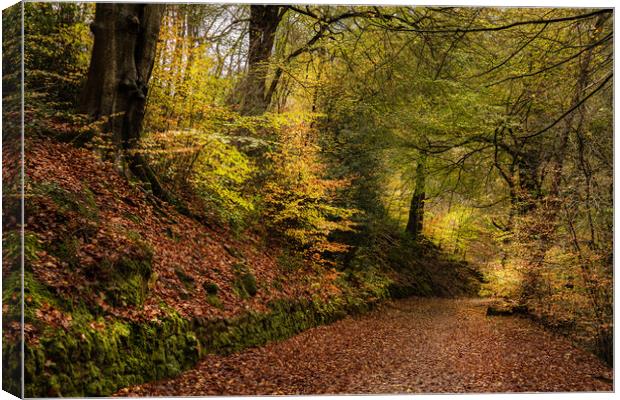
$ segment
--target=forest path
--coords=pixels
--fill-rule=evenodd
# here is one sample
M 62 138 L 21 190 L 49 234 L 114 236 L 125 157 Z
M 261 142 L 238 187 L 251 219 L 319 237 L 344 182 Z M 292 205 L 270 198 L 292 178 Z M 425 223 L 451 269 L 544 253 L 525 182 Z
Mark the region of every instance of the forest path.
M 174 379 L 150 383 L 120 390 L 117 395 L 153 396 L 287 394 L 455 392 L 572 391 L 612 391 L 612 370 L 604 365 L 594 356 L 576 348 L 564 339 L 541 329 L 530 321 L 516 317 L 486 317 L 486 301 L 475 299 L 434 299 L 411 298 L 387 303 L 372 312 L 358 317 L 350 317 L 330 325 L 311 329 L 284 341 L 226 356 L 209 355 L 194 368 Z

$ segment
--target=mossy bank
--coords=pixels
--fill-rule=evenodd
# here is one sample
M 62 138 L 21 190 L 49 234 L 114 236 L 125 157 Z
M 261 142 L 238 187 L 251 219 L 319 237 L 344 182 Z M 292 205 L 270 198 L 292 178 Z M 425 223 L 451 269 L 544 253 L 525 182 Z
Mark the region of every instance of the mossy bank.
M 368 311 L 380 298 L 371 299 L 337 297 L 327 302 L 316 300 L 282 300 L 269 304 L 269 312 L 263 313 L 248 312 L 231 319 L 193 320 L 184 319 L 171 310 L 166 318 L 144 323 L 128 322 L 112 319 L 94 318 L 86 313 L 76 312 L 69 327 L 47 328 L 36 343 L 27 343 L 25 347 L 25 397 L 65 396 L 107 396 L 122 387 L 174 376 L 191 367 L 204 355 L 211 352 L 229 353 L 251 346 L 258 346 L 271 341 L 284 339 L 311 327 L 335 321 L 348 315 Z M 4 340 L 3 367 L 6 374 L 19 376 L 19 341 Z M 18 392 L 19 388 L 5 387 L 9 391 Z M 30 285 L 28 293 L 38 289 Z
M 228 353 L 287 338 L 309 328 L 335 321 L 350 315 L 366 312 L 383 300 L 394 297 L 444 295 L 439 284 L 422 268 L 393 276 L 378 268 L 367 268 L 342 274 L 336 282 L 341 292 L 325 300 L 318 297 L 289 299 L 285 298 L 267 303 L 268 311 L 260 313 L 249 310 L 231 318 L 184 318 L 175 310 L 162 304 L 166 315 L 147 322 L 135 322 L 106 315 L 91 304 L 72 302 L 57 296 L 27 270 L 25 276 L 26 324 L 36 330 L 35 340 L 26 339 L 25 354 L 25 397 L 72 396 L 108 396 L 123 387 L 175 376 L 193 365 L 207 353 Z M 3 389 L 13 393 L 19 393 L 20 341 L 4 336 L 3 341 L 3 367 L 6 378 Z M 3 301 L 11 311 L 3 314 L 4 326 L 19 320 L 20 271 L 15 271 L 4 280 Z M 110 297 L 125 302 L 134 298 L 138 303 L 142 296 L 116 296 L 120 293 L 143 293 L 143 284 L 125 287 L 120 292 L 110 291 Z M 150 253 L 144 252 L 142 261 L 134 260 L 126 264 L 144 266 L 136 269 L 142 283 L 148 279 L 147 268 Z M 52 314 L 60 309 L 65 320 L 47 322 L 46 312 Z M 214 286 L 209 288 L 212 293 L 216 292 Z M 111 278 L 108 283 L 119 282 Z

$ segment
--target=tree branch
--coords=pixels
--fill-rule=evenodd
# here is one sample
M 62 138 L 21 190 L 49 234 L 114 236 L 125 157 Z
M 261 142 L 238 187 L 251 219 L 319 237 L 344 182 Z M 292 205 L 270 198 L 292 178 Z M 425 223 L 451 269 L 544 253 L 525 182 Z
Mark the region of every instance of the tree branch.
M 485 75 L 501 67 L 507 63 L 529 45 L 545 31 L 548 25 L 549 24 L 545 24 L 542 28 L 538 33 L 528 40 L 514 52 L 508 56 L 505 60 L 486 71 L 473 75 L 467 79 L 476 78 Z
M 544 128 L 536 132 L 529 135 L 521 136 L 518 138 L 523 140 L 532 138 L 540 135 L 544 133 L 552 128 L 569 115 L 583 104 L 590 98 L 599 91 L 610 81 L 613 76 L 613 73 L 610 73 L 603 81 L 598 87 L 565 112 L 558 118 L 550 124 Z
M 485 85 L 488 87 L 494 86 L 507 81 L 512 80 L 524 78 L 534 76 L 543 73 L 566 63 L 578 57 L 583 53 L 609 40 L 613 37 L 613 33 L 609 33 L 609 34 L 600 40 L 585 47 L 578 52 L 556 63 L 536 71 L 530 73 L 519 75 L 510 76 L 501 80 Z
M 421 33 L 439 34 L 446 33 L 464 33 L 489 32 L 507 30 L 518 26 L 547 24 L 572 21 L 591 18 L 603 14 L 609 14 L 613 13 L 613 9 L 604 9 L 569 17 L 520 21 L 504 25 L 491 27 L 467 28 L 469 29 L 458 28 L 434 29 L 421 29 L 414 26 L 412 29 L 405 26 L 394 26 L 396 27 L 383 26 L 384 28 L 402 31 Z M 388 16 L 388 19 L 393 19 L 393 16 Z M 404 20 L 398 19 L 402 22 Z

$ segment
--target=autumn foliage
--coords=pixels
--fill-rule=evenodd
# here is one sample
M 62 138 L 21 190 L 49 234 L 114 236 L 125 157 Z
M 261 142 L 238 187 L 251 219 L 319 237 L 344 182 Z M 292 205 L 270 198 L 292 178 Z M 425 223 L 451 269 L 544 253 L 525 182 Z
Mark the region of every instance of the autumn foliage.
M 118 394 L 243 393 L 317 393 L 326 373 L 337 377 L 329 390 L 491 391 L 500 390 L 609 390 L 607 368 L 515 316 L 531 319 L 547 330 L 566 337 L 612 366 L 613 360 L 613 9 L 530 8 L 202 4 L 28 3 L 3 13 L 3 205 L 3 365 L 7 368 L 21 359 L 20 334 L 26 345 L 26 396 L 107 395 L 128 386 Z M 382 307 L 395 321 L 376 313 L 367 317 L 369 328 L 350 321 L 300 336 L 313 341 L 296 367 L 285 369 L 273 353 L 282 350 L 293 360 L 301 339 L 224 358 L 224 354 L 258 346 L 371 309 L 391 298 L 413 296 L 474 297 L 461 305 L 443 300 L 407 300 Z M 572 375 L 565 385 L 556 385 L 536 369 L 539 364 L 561 366 L 562 353 L 597 376 Z M 429 378 L 424 382 L 368 388 L 368 381 L 392 375 L 399 379 Z M 184 389 L 176 392 L 143 382 L 176 376 L 203 358 L 197 369 L 168 382 Z M 361 363 L 333 358 L 316 343 L 339 349 Z M 5 386 L 17 394 L 20 369 L 12 368 Z M 265 368 L 261 377 L 242 363 Z M 517 351 L 523 350 L 527 362 L 519 368 Z M 481 359 L 489 347 L 500 355 Z M 23 128 L 24 172 L 20 169 Z M 424 371 L 410 363 L 418 356 Z M 246 377 L 236 382 L 234 367 Z M 299 377 L 316 380 L 315 384 L 300 383 Z

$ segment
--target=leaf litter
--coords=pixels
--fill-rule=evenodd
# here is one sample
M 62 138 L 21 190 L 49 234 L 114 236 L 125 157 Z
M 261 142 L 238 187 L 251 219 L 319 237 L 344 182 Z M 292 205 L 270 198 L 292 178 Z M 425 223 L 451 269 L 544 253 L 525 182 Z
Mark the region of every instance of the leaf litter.
M 366 315 L 346 318 L 336 323 L 311 329 L 287 340 L 225 356 L 209 355 L 194 368 L 176 378 L 120 389 L 115 396 L 162 396 L 351 394 L 533 392 L 612 391 L 613 372 L 593 355 L 573 346 L 564 338 L 544 330 L 529 320 L 518 317 L 489 317 L 485 315 L 487 301 L 476 299 L 411 298 L 387 303 Z

